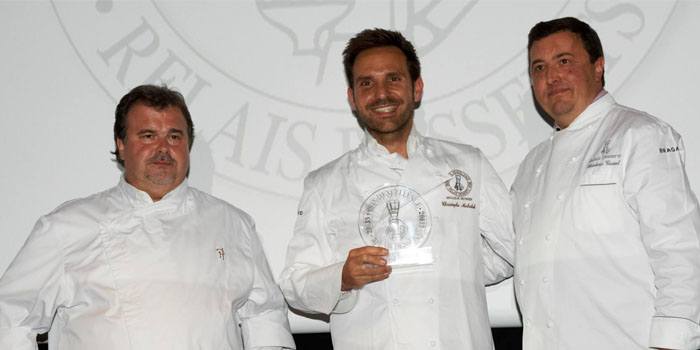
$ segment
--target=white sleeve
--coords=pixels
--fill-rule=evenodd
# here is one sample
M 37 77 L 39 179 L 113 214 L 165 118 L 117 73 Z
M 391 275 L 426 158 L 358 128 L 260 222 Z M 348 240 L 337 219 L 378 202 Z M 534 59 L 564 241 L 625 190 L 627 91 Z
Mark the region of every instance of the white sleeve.
M 328 314 L 348 312 L 354 307 L 358 292 L 341 293 L 342 273 L 344 261 L 335 261 L 331 247 L 326 235 L 325 212 L 321 201 L 310 179 L 307 177 L 298 209 L 298 214 L 294 230 L 294 235 L 288 246 L 286 265 L 281 275 L 279 283 L 285 297 L 290 306 L 303 312 Z
M 55 232 L 52 232 L 50 222 L 43 216 L 38 221 L 29 237 L 0 280 L 0 349 L 26 350 L 37 349 L 36 337 L 37 333 L 45 333 L 50 329 L 53 317 L 57 308 L 62 305 L 65 270 L 63 247 Z
M 286 348 L 295 349 L 295 344 L 291 332 L 287 316 L 287 308 L 282 295 L 272 276 L 261 244 L 253 225 L 249 233 L 250 254 L 253 261 L 253 272 L 254 276 L 252 289 L 245 304 L 236 311 L 237 315 L 241 322 L 241 331 L 244 343 L 245 349 L 273 349 Z
M 514 235 L 513 231 L 511 197 L 505 186 L 495 170 L 482 153 L 481 158 L 481 206 L 479 214 L 479 226 L 482 239 L 482 257 L 484 265 L 485 284 L 491 284 L 499 282 L 513 275 L 514 251 Z
M 628 138 L 630 153 L 624 168 L 623 192 L 627 203 L 639 221 L 642 241 L 647 250 L 654 275 L 654 284 L 656 288 L 655 311 L 650 332 L 650 347 L 677 349 L 695 349 L 700 347 L 700 231 L 700 214 L 697 200 L 691 191 L 684 167 L 684 147 L 681 137 L 669 127 L 655 124 L 643 127 Z M 677 148 L 681 150 L 670 151 Z

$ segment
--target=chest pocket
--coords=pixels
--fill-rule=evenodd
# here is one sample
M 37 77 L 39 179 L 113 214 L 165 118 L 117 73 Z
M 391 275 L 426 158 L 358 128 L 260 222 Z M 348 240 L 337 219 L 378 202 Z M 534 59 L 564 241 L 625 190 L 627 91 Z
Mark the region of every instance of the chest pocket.
M 574 190 L 572 220 L 577 231 L 592 234 L 610 234 L 623 232 L 623 222 L 620 218 L 621 213 L 626 212 L 624 201 L 622 195 L 620 174 L 618 165 L 609 165 L 586 169 L 580 178 L 578 185 Z

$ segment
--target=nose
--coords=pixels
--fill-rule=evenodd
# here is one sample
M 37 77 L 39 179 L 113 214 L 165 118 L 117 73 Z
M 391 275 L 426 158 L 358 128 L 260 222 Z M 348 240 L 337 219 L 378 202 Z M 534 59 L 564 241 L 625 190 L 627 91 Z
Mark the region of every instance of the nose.
M 388 90 L 386 84 L 382 82 L 378 82 L 375 86 L 375 97 L 379 99 L 384 98 L 388 95 Z
M 551 85 L 552 84 L 557 83 L 560 77 L 560 70 L 556 65 L 546 70 L 546 79 L 547 83 Z
M 168 141 L 167 137 L 162 137 L 158 139 L 157 150 L 159 152 L 168 153 L 170 145 L 170 144 Z

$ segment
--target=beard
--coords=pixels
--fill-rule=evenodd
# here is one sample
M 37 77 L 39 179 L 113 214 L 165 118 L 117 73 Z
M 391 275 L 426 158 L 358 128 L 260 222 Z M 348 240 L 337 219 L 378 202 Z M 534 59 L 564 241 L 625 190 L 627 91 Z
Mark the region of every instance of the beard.
M 148 165 L 145 171 L 144 177 L 153 184 L 162 185 L 170 184 L 175 181 L 177 176 L 176 171 L 176 161 L 167 153 L 159 152 L 148 160 Z M 160 166 L 150 167 L 156 162 L 164 162 L 170 165 L 165 168 L 161 168 Z
M 404 103 L 402 99 L 391 97 L 375 100 L 370 103 L 364 108 L 359 108 L 355 111 L 355 115 L 361 127 L 371 133 L 386 134 L 394 133 L 405 129 L 413 119 L 415 106 L 415 102 L 413 102 L 413 93 L 411 95 L 408 103 Z M 377 107 L 386 105 L 393 105 L 397 106 L 397 114 L 391 118 L 372 117 L 371 110 Z M 400 110 L 403 106 L 404 110 Z

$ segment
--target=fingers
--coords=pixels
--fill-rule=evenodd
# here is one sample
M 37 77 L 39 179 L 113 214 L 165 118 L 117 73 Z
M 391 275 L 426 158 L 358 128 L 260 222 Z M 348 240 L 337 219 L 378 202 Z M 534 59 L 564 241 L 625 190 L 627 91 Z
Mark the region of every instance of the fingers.
M 350 250 L 348 258 L 355 256 L 363 255 L 384 256 L 388 255 L 389 252 L 386 248 L 374 246 L 365 246 L 363 247 L 357 248 Z
M 387 278 L 391 272 L 391 267 L 386 265 L 387 261 L 382 257 L 388 254 L 388 250 L 381 247 L 376 247 L 368 246 L 354 249 L 349 252 L 348 257 L 343 267 L 342 278 L 342 290 L 346 291 L 352 289 L 356 289 L 360 288 L 366 284 L 371 282 L 383 280 Z

